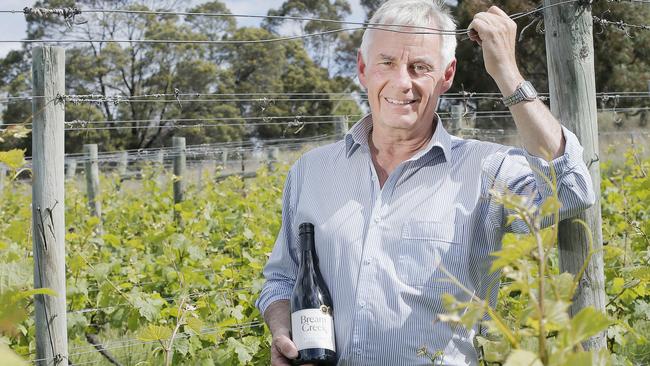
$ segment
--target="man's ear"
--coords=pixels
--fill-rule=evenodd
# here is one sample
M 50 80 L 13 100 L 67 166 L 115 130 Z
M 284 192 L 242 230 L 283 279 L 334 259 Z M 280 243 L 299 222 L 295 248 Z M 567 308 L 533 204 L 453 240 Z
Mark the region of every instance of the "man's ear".
M 441 88 L 441 94 L 445 92 L 450 89 L 453 83 L 454 78 L 456 69 L 456 59 L 454 58 L 448 65 L 444 71 Z
M 358 50 L 357 57 L 357 71 L 359 80 L 361 84 L 364 88 L 367 88 L 366 83 L 366 65 L 362 55 L 361 50 Z

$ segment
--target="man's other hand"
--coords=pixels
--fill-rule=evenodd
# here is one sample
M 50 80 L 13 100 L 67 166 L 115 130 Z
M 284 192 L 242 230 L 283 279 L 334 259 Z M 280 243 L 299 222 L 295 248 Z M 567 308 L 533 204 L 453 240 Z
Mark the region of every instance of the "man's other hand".
M 507 82 L 509 78 L 519 77 L 519 73 L 515 56 L 515 49 L 517 26 L 515 22 L 502 10 L 496 6 L 492 6 L 485 12 L 477 13 L 474 17 L 468 28 L 471 31 L 469 35 L 471 40 L 477 42 L 482 48 L 485 66 L 487 71 L 498 84 L 502 81 Z

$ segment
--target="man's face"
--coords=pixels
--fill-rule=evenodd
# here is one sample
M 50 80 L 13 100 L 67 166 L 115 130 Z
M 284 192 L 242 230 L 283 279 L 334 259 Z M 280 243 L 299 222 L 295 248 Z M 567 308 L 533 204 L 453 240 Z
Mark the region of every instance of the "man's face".
M 393 131 L 400 130 L 416 131 L 426 129 L 431 124 L 439 96 L 450 88 L 455 71 L 455 59 L 448 65 L 443 64 L 440 46 L 441 37 L 437 35 L 412 34 L 373 30 L 369 40 L 367 60 L 358 55 L 358 71 L 360 82 L 367 90 L 369 101 L 374 123 Z

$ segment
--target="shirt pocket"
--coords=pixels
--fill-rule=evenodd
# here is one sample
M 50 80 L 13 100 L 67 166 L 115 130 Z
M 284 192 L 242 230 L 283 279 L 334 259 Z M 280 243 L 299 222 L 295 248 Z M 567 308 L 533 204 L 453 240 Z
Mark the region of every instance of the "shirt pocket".
M 440 269 L 441 264 L 452 275 L 460 280 L 467 275 L 464 263 L 466 256 L 463 245 L 456 240 L 454 226 L 442 222 L 426 221 L 410 221 L 403 224 L 396 270 L 399 279 L 407 285 L 417 287 L 431 287 L 435 288 L 450 287 L 451 283 L 450 277 Z

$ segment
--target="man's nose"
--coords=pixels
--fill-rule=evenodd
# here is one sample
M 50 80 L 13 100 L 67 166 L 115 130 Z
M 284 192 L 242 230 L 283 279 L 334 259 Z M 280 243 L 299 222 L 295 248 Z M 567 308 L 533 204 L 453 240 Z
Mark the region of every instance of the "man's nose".
M 409 70 L 408 65 L 403 64 L 396 68 L 393 82 L 395 87 L 396 87 L 402 91 L 411 89 L 412 85 L 412 79 Z

